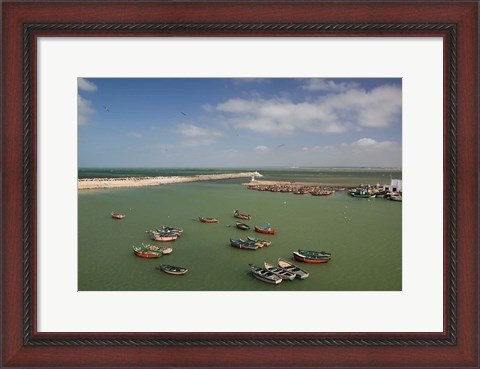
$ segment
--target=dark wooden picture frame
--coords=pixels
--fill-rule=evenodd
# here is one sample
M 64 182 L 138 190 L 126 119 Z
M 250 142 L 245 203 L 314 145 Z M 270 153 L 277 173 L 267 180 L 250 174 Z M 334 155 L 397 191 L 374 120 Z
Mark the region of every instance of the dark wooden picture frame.
M 205 366 L 228 367 L 389 367 L 478 367 L 478 95 L 478 1 L 381 3 L 341 1 L 336 3 L 320 2 L 177 3 L 151 2 L 2 2 L 2 200 L 1 283 L 2 367 L 196 367 Z M 269 36 L 312 37 L 333 36 L 444 37 L 444 330 L 440 333 L 208 333 L 41 333 L 36 331 L 36 238 L 37 232 L 36 197 L 36 39 L 40 36 L 108 36 L 157 36 L 226 36 L 249 37 Z

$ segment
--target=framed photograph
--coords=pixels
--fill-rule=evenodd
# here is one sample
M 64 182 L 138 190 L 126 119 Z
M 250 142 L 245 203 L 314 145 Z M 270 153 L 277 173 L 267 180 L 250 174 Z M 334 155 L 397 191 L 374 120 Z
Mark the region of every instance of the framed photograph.
M 8 367 L 376 367 L 478 367 L 478 5 L 477 1 L 384 3 L 340 2 L 137 3 L 133 2 L 2 3 L 2 89 L 2 365 Z

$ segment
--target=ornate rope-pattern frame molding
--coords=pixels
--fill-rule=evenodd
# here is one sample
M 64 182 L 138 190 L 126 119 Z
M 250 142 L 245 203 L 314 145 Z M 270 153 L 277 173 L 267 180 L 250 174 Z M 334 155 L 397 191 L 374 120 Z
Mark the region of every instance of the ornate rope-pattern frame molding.
M 23 269 L 24 273 L 23 288 L 23 337 L 24 345 L 31 346 L 451 346 L 456 344 L 457 336 L 457 196 L 457 133 L 457 44 L 455 24 L 377 23 L 351 23 L 347 24 L 323 23 L 238 24 L 222 23 L 154 24 L 84 24 L 51 23 L 47 24 L 24 24 L 23 55 L 23 117 L 23 240 Z M 134 337 L 116 338 L 41 338 L 33 337 L 33 284 L 35 280 L 33 273 L 33 245 L 32 198 L 32 176 L 35 172 L 33 166 L 33 123 L 32 77 L 33 61 L 32 38 L 35 32 L 48 31 L 52 37 L 57 32 L 80 32 L 88 36 L 96 32 L 111 33 L 114 37 L 116 32 L 159 33 L 152 35 L 160 37 L 165 33 L 173 32 L 179 35 L 206 32 L 236 34 L 248 37 L 260 32 L 267 34 L 272 32 L 276 36 L 307 33 L 319 33 L 315 36 L 327 36 L 332 33 L 359 34 L 382 33 L 381 36 L 393 36 L 426 32 L 443 33 L 448 39 L 448 78 L 446 82 L 448 90 L 448 115 L 447 119 L 448 143 L 447 165 L 448 169 L 448 249 L 447 326 L 447 338 L 371 338 L 367 336 L 358 338 L 323 337 L 319 338 L 162 338 L 159 332 L 159 338 L 138 338 Z

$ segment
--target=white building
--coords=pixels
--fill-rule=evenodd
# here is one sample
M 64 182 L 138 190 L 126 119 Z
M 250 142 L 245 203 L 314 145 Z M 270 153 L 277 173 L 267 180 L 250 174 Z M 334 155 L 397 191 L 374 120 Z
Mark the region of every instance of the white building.
M 383 185 L 383 189 L 384 191 L 393 192 L 402 192 L 402 180 L 398 179 L 391 179 L 391 184 L 389 185 Z

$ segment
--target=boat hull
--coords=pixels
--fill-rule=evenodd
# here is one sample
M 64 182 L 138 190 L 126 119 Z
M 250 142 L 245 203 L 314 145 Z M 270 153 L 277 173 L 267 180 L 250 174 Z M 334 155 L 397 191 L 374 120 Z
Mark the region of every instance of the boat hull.
M 266 283 L 273 284 L 278 284 L 282 282 L 282 278 L 267 270 L 250 264 L 251 271 L 254 277 L 257 279 Z
M 233 214 L 235 218 L 245 220 L 250 220 L 253 218 L 250 215 L 242 214 L 237 211 L 235 211 L 234 214 Z
M 172 266 L 164 265 L 163 264 L 159 266 L 158 269 L 168 274 L 175 275 L 183 275 L 187 273 L 189 269 L 185 268 Z
M 186 271 L 179 272 L 164 270 L 163 268 L 162 271 L 168 274 L 175 275 L 184 275 L 186 274 L 188 270 Z
M 203 223 L 217 223 L 219 222 L 218 219 L 210 218 L 203 218 L 199 217 L 199 221 Z
M 294 252 L 293 255 L 295 260 L 307 263 L 326 263 L 332 259 L 330 258 L 313 258 Z
M 250 228 L 249 226 L 243 223 L 237 223 L 236 226 L 237 229 L 244 230 L 249 230 Z
M 301 279 L 305 279 L 310 276 L 308 272 L 289 262 L 283 259 L 279 258 L 278 261 L 278 265 L 286 270 L 295 274 L 297 278 Z
M 374 198 L 375 196 L 375 194 L 371 195 L 373 194 L 361 194 L 351 193 L 350 195 L 355 198 Z
M 281 283 L 282 279 L 277 280 L 273 280 L 266 278 L 265 278 L 260 275 L 253 273 L 252 273 L 255 278 L 263 282 L 271 284 L 277 284 Z
M 155 252 L 148 252 L 136 251 L 134 250 L 135 255 L 144 258 L 159 258 L 160 256 L 160 254 Z
M 247 238 L 248 240 L 253 242 L 257 244 L 261 244 L 263 245 L 258 247 L 270 246 L 272 243 L 271 241 L 261 240 L 254 237 L 248 236 Z
M 230 242 L 231 246 L 241 249 L 252 250 L 257 250 L 259 246 L 253 243 L 248 243 L 236 242 L 236 241 L 231 239 Z
M 151 251 L 160 252 L 164 255 L 172 253 L 173 249 L 168 247 L 159 247 L 152 245 L 146 245 L 145 248 L 146 249 Z
M 295 279 L 296 277 L 295 273 L 290 272 L 285 269 L 276 266 L 265 262 L 264 265 L 266 270 L 267 270 L 285 280 L 289 280 L 291 281 Z
M 271 234 L 273 235 L 277 233 L 277 231 L 273 229 L 269 228 L 270 229 L 266 229 L 259 227 L 255 226 L 255 231 L 259 233 L 267 234 Z
M 169 242 L 174 241 L 179 237 L 177 236 L 153 236 L 150 238 L 154 241 L 163 242 Z

